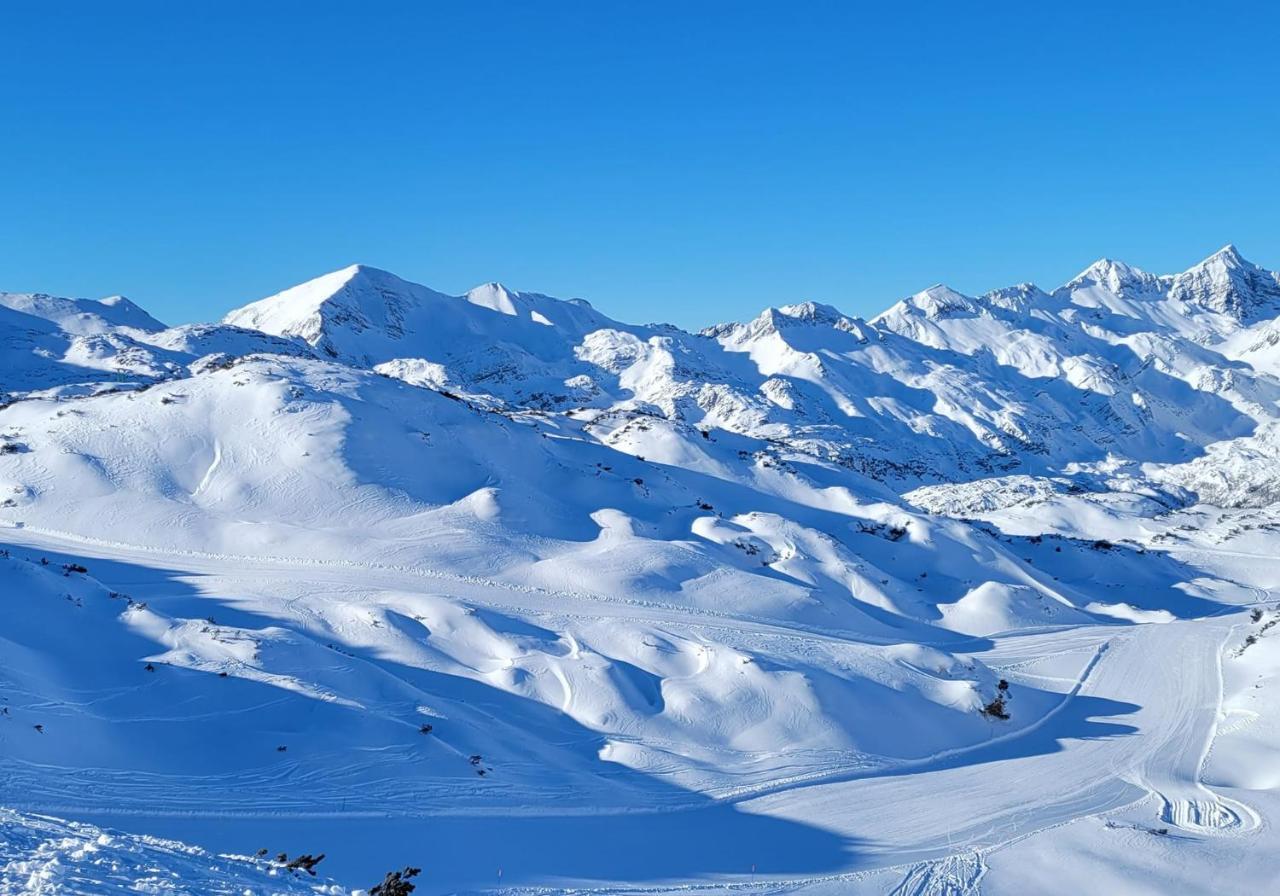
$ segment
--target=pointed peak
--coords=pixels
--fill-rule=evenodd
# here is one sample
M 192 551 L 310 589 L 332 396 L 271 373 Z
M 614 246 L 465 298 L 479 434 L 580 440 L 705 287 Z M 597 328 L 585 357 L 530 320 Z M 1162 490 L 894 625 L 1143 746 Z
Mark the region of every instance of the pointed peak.
M 405 280 L 390 272 L 364 264 L 354 264 L 320 276 L 232 311 L 223 318 L 224 323 L 282 336 L 298 336 L 314 346 L 319 344 L 331 322 L 356 333 L 371 328 L 390 333 L 397 333 L 407 307 L 444 296 L 428 288 Z
M 1131 277 L 1140 276 L 1147 273 L 1120 260 L 1104 257 L 1090 264 L 1076 279 L 1083 278 L 1087 276 L 1098 277 L 1118 276 L 1123 277 Z
M 1095 262 L 1066 284 L 1063 288 L 1070 291 L 1078 288 L 1101 287 L 1117 295 L 1123 295 L 1129 293 L 1150 291 L 1160 285 L 1160 278 L 1148 272 L 1119 260 L 1108 258 L 1102 258 Z
M 349 284 L 388 284 L 397 285 L 408 283 L 391 272 L 362 263 L 356 263 L 311 278 L 260 301 L 263 302 L 304 295 L 322 300 L 339 291 Z
M 824 328 L 851 333 L 861 339 L 866 325 L 862 318 L 850 317 L 831 305 L 819 302 L 807 301 L 778 307 L 767 307 L 749 322 L 729 322 L 717 324 L 698 331 L 696 335 L 729 341 L 738 344 L 745 344 L 764 337 L 781 336 L 785 339 L 785 334 Z
M 331 276 L 342 275 L 346 280 L 377 281 L 408 282 L 394 273 L 374 266 L 362 263 L 355 263 L 331 274 L 322 276 Z
M 1229 244 L 1196 265 L 1173 278 L 1169 294 L 1170 298 L 1233 317 L 1241 321 L 1249 321 L 1280 308 L 1280 276 L 1243 259 L 1234 245 Z
M 935 284 L 901 300 L 871 319 L 870 324 L 875 325 L 885 322 L 923 317 L 931 319 L 935 319 L 964 314 L 976 314 L 982 310 L 979 301 L 943 284 Z
M 1228 244 L 1194 266 L 1191 270 L 1209 265 L 1220 264 L 1232 269 L 1252 265 L 1239 252 L 1235 244 Z

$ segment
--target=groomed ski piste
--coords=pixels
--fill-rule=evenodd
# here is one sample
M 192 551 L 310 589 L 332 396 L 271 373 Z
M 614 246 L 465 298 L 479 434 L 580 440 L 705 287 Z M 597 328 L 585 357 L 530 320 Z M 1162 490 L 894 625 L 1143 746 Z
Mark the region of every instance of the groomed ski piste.
M 0 293 L 0 547 L 0 894 L 366 892 L 390 871 L 419 866 L 415 893 L 947 894 L 1265 892 L 1280 885 L 1274 820 L 1280 810 L 1280 280 L 1228 248 L 1181 274 L 1162 277 L 1103 261 L 1051 294 L 1025 284 L 974 298 L 935 286 L 867 322 L 809 302 L 697 333 L 614 322 L 586 304 L 488 286 L 450 297 L 367 267 L 350 267 L 235 311 L 221 324 L 168 328 L 129 302 Z M 290 860 L 324 853 L 313 875 Z

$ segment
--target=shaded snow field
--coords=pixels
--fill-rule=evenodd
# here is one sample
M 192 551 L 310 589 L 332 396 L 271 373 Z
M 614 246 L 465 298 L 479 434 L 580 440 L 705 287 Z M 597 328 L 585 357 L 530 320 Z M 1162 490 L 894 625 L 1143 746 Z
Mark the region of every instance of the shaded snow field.
M 178 896 L 242 896 L 255 893 L 264 896 L 294 896 L 324 894 L 341 896 L 349 891 L 335 884 L 316 884 L 270 860 L 239 856 L 215 856 L 200 848 L 156 837 L 123 834 L 90 825 L 1 809 L 0 820 L 0 893 L 145 893 Z
M 369 268 L 345 269 L 229 315 L 227 324 L 166 329 L 128 301 L 1 295 L 0 543 L 0 893 L 352 893 L 409 864 L 423 867 L 418 892 L 945 893 L 1267 891 L 1275 849 L 1280 519 L 1272 495 L 1279 388 L 1270 336 L 1280 304 L 1275 277 L 1226 250 L 1174 278 L 1102 261 L 1053 294 L 1022 286 L 973 298 L 936 286 L 867 323 L 806 303 L 698 334 L 614 323 L 588 306 L 488 285 L 452 298 Z M 314 879 L 271 859 L 325 852 Z

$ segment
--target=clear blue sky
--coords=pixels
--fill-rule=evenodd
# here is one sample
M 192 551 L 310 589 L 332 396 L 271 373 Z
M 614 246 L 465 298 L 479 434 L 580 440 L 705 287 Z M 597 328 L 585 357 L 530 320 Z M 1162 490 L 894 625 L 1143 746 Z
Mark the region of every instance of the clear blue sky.
M 171 323 L 199 320 L 357 260 L 454 293 L 489 279 L 565 297 L 585 296 L 608 314 L 630 321 L 669 320 L 685 326 L 749 317 L 765 306 L 813 298 L 863 315 L 939 280 L 971 293 L 1025 279 L 1053 287 L 1104 254 L 1158 271 L 1182 269 L 1230 240 L 1259 264 L 1280 266 L 1280 16 L 1271 4 L 1099 3 L 608 2 L 294 3 L 49 3 L 6 3 L 0 10 L 0 289 L 96 296 L 123 292 Z

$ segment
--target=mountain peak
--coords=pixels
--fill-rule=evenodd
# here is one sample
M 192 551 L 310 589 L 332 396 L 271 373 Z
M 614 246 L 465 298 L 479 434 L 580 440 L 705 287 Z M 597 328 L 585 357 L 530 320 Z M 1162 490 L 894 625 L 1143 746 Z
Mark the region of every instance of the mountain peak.
M 464 349 L 470 339 L 489 347 L 494 340 L 505 340 L 531 351 L 545 354 L 560 351 L 568 336 L 614 325 L 584 302 L 566 302 L 536 293 L 521 293 L 496 282 L 483 283 L 460 296 L 442 293 L 371 266 L 355 263 L 230 312 L 223 322 L 280 336 L 298 338 L 328 355 L 362 365 L 380 363 L 398 358 L 436 358 Z
M 1233 244 L 1229 244 L 1193 267 L 1174 277 L 1169 292 L 1170 298 L 1195 305 L 1245 321 L 1253 319 L 1268 309 L 1273 312 L 1280 307 L 1280 275 L 1266 270 L 1244 259 Z
M 1186 274 L 1198 269 L 1210 267 L 1218 267 L 1230 270 L 1257 267 L 1243 257 L 1234 244 L 1228 244 L 1187 270 Z
M 79 334 L 101 333 L 115 327 L 126 327 L 151 332 L 163 330 L 166 326 L 133 302 L 122 296 L 112 296 L 102 299 L 67 298 L 38 293 L 0 293 L 0 304 L 13 310 L 52 322 L 68 332 Z
M 1234 244 L 1229 243 L 1215 253 L 1209 258 L 1219 258 L 1225 261 L 1238 264 L 1243 263 L 1247 263 L 1240 254 L 1237 248 Z
M 1102 258 L 1092 264 L 1066 285 L 1070 287 L 1087 286 L 1097 286 L 1105 288 L 1118 295 L 1130 291 L 1142 291 L 1158 284 L 1160 278 L 1137 267 L 1116 259 Z
M 403 280 L 392 272 L 363 263 L 356 263 L 318 276 L 289 289 L 299 289 L 310 284 L 316 284 L 334 282 L 347 282 L 353 280 Z
M 800 303 L 782 306 L 776 309 L 779 314 L 792 319 L 833 324 L 847 317 L 835 307 L 828 304 L 810 301 Z
M 958 314 L 975 313 L 979 310 L 977 303 L 971 298 L 944 284 L 936 284 L 911 296 L 907 301 L 930 318 L 946 317 Z
M 399 339 L 403 334 L 404 319 L 409 306 L 445 296 L 425 287 L 405 280 L 385 270 L 362 264 L 353 265 L 325 274 L 235 310 L 225 316 L 224 323 L 286 337 L 297 337 L 332 354 L 340 353 L 332 338 L 338 331 L 359 334 L 372 329 L 392 339 Z
M 1034 283 L 1023 282 L 1014 285 L 993 290 L 982 295 L 981 300 L 988 307 L 1017 312 L 1023 311 L 1030 306 L 1046 299 L 1048 295 Z
M 1251 266 L 1250 262 L 1243 257 L 1235 245 L 1229 243 L 1200 261 L 1182 273 L 1187 274 L 1204 268 L 1234 269 Z

